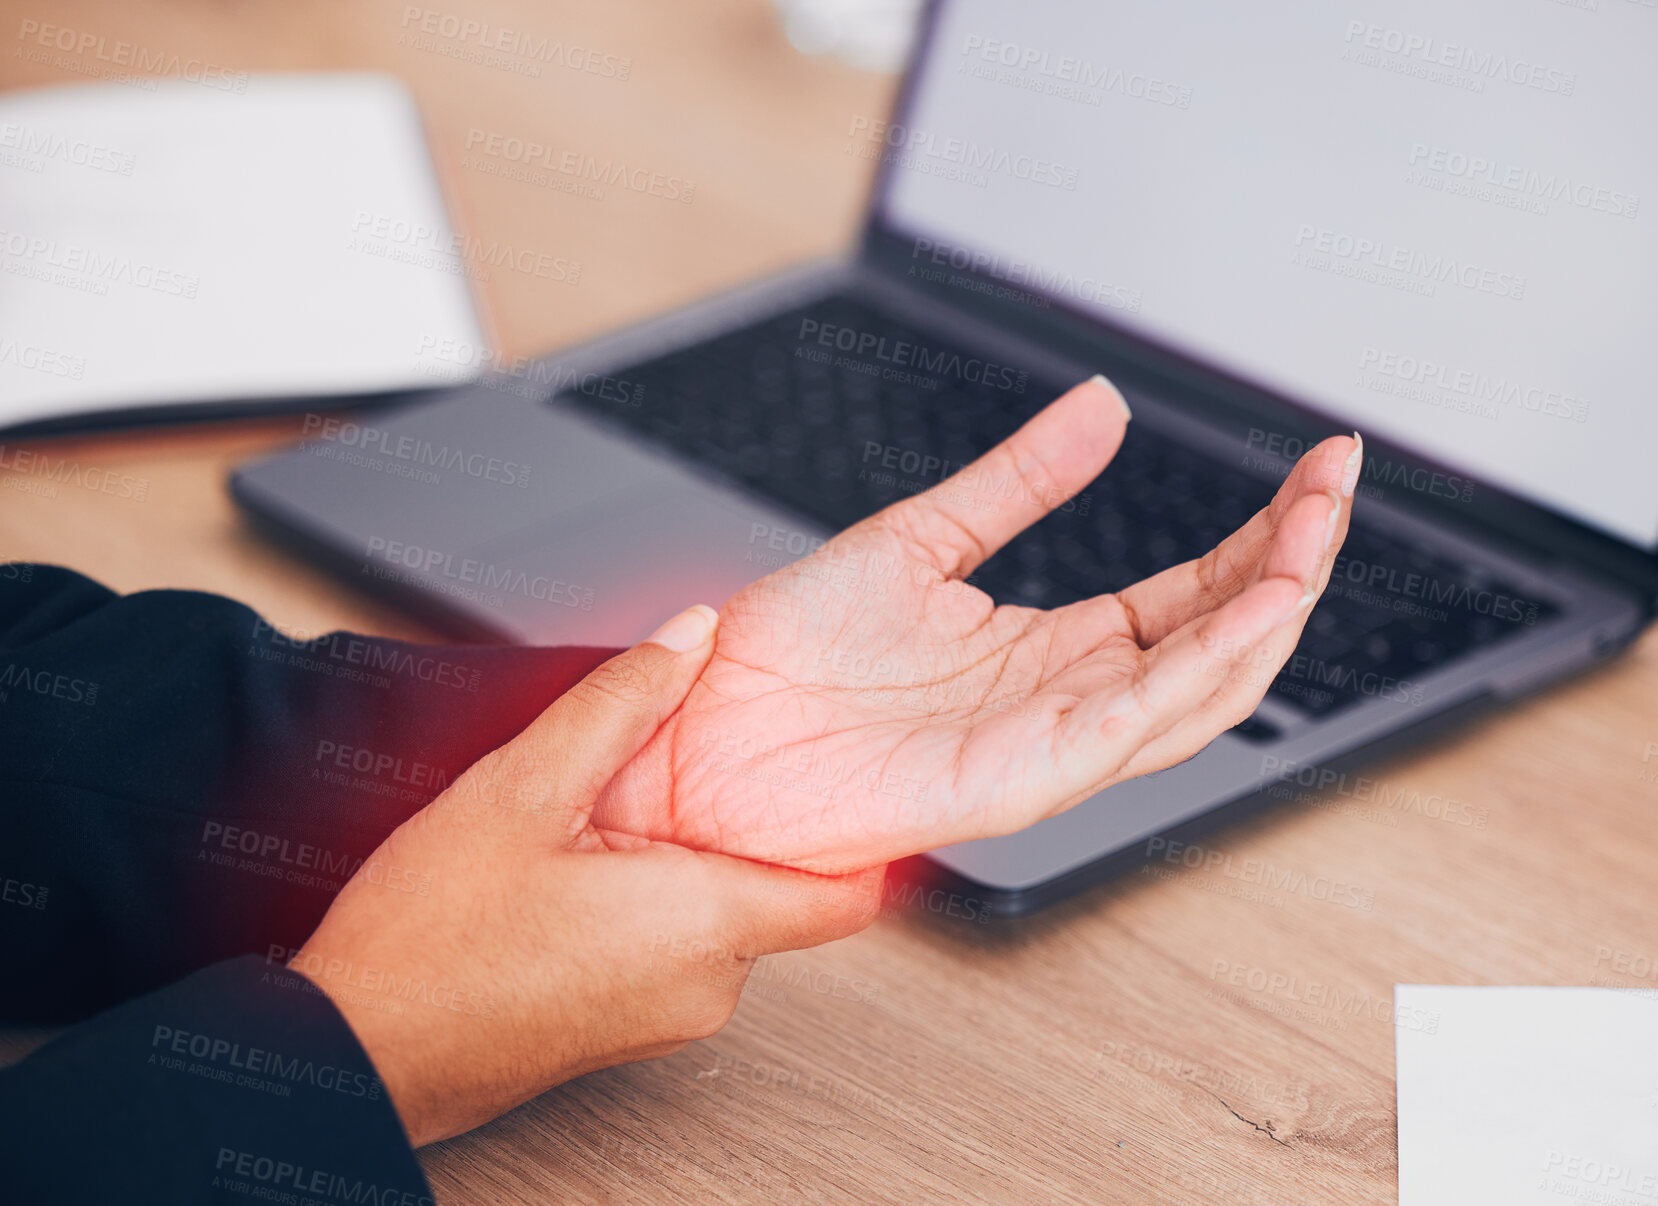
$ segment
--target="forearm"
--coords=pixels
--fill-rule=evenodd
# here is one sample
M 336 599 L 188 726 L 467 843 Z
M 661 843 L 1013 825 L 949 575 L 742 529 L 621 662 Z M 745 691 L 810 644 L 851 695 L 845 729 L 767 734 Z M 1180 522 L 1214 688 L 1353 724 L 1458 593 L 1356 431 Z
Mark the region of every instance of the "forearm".
M 414 645 L 337 633 L 295 643 L 243 605 L 213 595 L 165 590 L 121 597 L 67 569 L 0 565 L 0 881 L 30 886 L 31 908 L 0 906 L 0 951 L 10 973 L 0 981 L 0 1018 L 45 1021 L 75 1019 L 234 954 L 296 948 L 310 935 L 343 884 L 388 834 L 485 753 L 513 737 L 550 702 L 607 655 L 607 650 Z
M 0 1176 L 16 1201 L 95 1203 L 142 1200 L 182 1204 L 247 1201 L 250 1194 L 317 1198 L 430 1206 L 432 1196 L 376 1070 L 329 999 L 303 977 L 253 957 L 223 963 L 87 1021 L 0 1074 Z

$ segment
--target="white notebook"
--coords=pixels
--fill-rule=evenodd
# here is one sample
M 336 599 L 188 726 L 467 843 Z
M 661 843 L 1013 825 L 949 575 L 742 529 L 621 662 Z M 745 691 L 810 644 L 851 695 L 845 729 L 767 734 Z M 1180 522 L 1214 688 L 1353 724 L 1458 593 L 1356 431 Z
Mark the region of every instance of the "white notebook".
M 1642 1206 L 1658 1202 L 1658 1000 L 1652 990 L 1593 987 L 1454 987 L 1398 984 L 1395 989 L 1399 1206 L 1563 1206 L 1567 1203 Z
M 412 98 L 394 79 L 369 74 L 236 75 L 223 88 L 166 80 L 59 87 L 0 95 L 0 427 L 121 410 L 377 393 L 453 382 L 474 374 L 485 339 Z

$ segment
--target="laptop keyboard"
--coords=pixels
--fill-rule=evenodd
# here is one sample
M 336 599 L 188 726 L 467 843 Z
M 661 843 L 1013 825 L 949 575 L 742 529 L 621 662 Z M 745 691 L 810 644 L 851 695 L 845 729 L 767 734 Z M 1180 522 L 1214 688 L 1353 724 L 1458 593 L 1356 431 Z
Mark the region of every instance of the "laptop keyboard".
M 939 482 L 1003 438 L 1065 387 L 951 344 L 851 297 L 835 296 L 616 373 L 633 405 L 620 405 L 602 393 L 572 392 L 560 396 L 684 453 L 836 530 Z M 1411 700 L 1425 671 L 1455 656 L 1491 644 L 1555 614 L 1553 606 L 1523 596 L 1478 565 L 1462 564 L 1411 540 L 1394 538 L 1354 521 L 1331 581 L 1292 658 L 1272 683 L 1271 693 L 1303 713 L 1322 717 L 1368 697 Z M 992 557 L 970 580 L 999 602 L 1052 607 L 1115 590 L 1208 550 L 1269 501 L 1275 487 L 1258 476 L 1133 423 L 1120 451 L 1104 475 Z M 1271 737 L 1272 728 L 1259 720 L 1239 727 L 1244 736 Z M 994 505 L 995 482 L 977 492 Z

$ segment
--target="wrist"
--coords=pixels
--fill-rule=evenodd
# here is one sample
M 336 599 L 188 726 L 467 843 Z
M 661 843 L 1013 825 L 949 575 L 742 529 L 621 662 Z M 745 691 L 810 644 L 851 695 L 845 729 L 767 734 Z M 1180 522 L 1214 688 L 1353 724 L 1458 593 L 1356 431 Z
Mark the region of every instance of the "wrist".
M 420 1147 L 444 1137 L 435 1126 L 427 1094 L 422 1091 L 415 1070 L 409 1066 L 410 1036 L 399 1033 L 401 1019 L 354 988 L 343 978 L 351 962 L 330 956 L 313 940 L 298 951 L 288 965 L 289 971 L 303 976 L 331 1002 L 370 1061 L 412 1147 Z

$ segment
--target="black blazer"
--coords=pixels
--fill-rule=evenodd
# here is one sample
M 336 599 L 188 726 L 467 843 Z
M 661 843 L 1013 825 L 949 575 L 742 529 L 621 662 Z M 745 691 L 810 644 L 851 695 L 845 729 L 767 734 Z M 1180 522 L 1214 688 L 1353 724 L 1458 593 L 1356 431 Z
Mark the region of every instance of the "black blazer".
M 0 1074 L 0 1180 L 10 1201 L 429 1204 L 431 1192 L 371 1063 L 326 995 L 282 965 L 316 927 L 337 891 L 387 834 L 481 756 L 522 730 L 546 705 L 615 650 L 414 645 L 341 633 L 291 639 L 236 602 L 196 592 L 154 591 L 122 597 L 65 568 L 0 564 L 0 1021 L 79 1024 Z

